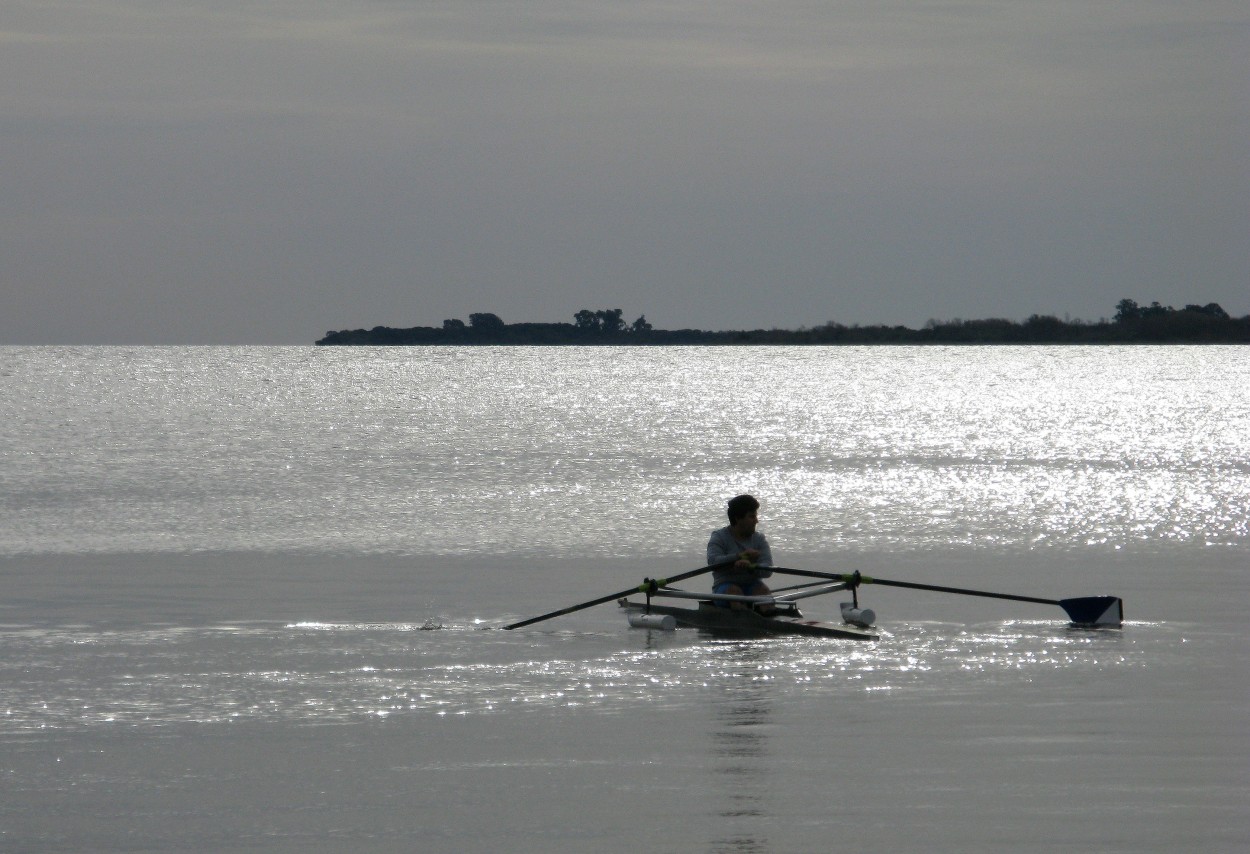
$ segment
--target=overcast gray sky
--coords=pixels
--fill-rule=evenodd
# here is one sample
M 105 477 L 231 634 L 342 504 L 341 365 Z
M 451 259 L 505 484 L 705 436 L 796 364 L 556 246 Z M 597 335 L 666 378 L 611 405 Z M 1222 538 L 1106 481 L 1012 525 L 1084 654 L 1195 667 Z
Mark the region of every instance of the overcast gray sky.
M 489 310 L 509 321 L 570 321 L 578 309 L 622 308 L 627 322 L 643 313 L 656 328 L 796 328 L 828 322 L 921 326 L 930 318 L 1110 317 L 1119 298 L 1175 304 L 1217 302 L 1234 315 L 1250 314 L 1250 5 L 1243 0 L 586 0 L 4 0 L 0 19 L 0 343 L 310 343 L 330 329 L 431 325 Z

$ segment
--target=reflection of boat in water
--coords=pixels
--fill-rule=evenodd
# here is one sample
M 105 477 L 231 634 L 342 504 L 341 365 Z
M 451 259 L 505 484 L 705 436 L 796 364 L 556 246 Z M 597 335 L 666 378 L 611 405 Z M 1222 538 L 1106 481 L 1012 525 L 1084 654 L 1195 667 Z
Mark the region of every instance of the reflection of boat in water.
M 705 788 L 716 796 L 715 808 L 720 820 L 714 823 L 707 850 L 718 852 L 769 852 L 768 834 L 776 828 L 779 807 L 772 778 L 776 770 L 775 748 L 770 737 L 778 730 L 773 724 L 773 712 L 778 703 L 785 705 L 784 695 L 767 675 L 777 660 L 776 647 L 769 643 L 731 641 L 718 644 L 716 652 L 717 669 L 728 678 L 716 679 L 712 696 L 712 725 L 709 732 L 711 752 L 703 766 L 709 774 Z

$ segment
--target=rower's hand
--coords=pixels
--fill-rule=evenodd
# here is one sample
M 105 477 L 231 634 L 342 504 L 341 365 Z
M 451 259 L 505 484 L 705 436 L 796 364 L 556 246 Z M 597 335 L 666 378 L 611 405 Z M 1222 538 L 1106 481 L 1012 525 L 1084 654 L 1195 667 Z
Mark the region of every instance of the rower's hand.
M 739 560 L 735 563 L 735 567 L 739 569 L 748 569 L 753 567 L 760 556 L 761 552 L 756 549 L 746 549 L 740 553 Z

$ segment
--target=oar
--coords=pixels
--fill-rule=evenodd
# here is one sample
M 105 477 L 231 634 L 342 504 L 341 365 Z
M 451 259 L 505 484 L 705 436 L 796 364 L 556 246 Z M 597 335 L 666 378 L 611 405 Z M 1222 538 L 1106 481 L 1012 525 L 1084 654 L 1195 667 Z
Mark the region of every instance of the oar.
M 1123 621 L 1123 604 L 1121 598 L 1109 596 L 1079 597 L 1059 600 L 918 583 L 892 580 L 862 575 L 858 572 L 850 574 L 827 573 L 774 567 L 773 571 L 798 576 L 844 581 L 850 584 L 872 584 L 1015 601 L 1020 601 L 1059 606 L 1067 613 L 1073 624 L 1081 626 L 1121 626 Z
M 645 592 L 656 587 L 661 587 L 711 571 L 723 564 L 717 563 L 682 573 L 667 579 L 646 579 L 644 583 L 620 592 L 604 596 L 590 601 L 565 608 L 508 625 L 502 627 L 508 630 L 515 629 L 598 605 L 636 593 Z

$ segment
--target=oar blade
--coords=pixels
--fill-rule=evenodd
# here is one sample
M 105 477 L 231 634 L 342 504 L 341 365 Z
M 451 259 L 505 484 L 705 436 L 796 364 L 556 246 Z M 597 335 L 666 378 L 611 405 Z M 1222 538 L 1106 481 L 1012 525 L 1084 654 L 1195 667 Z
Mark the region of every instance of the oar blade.
M 1082 627 L 1101 628 L 1121 628 L 1123 623 L 1123 603 L 1120 598 L 1111 596 L 1096 596 L 1065 599 L 1059 601 L 1059 605 L 1065 610 L 1074 625 Z

